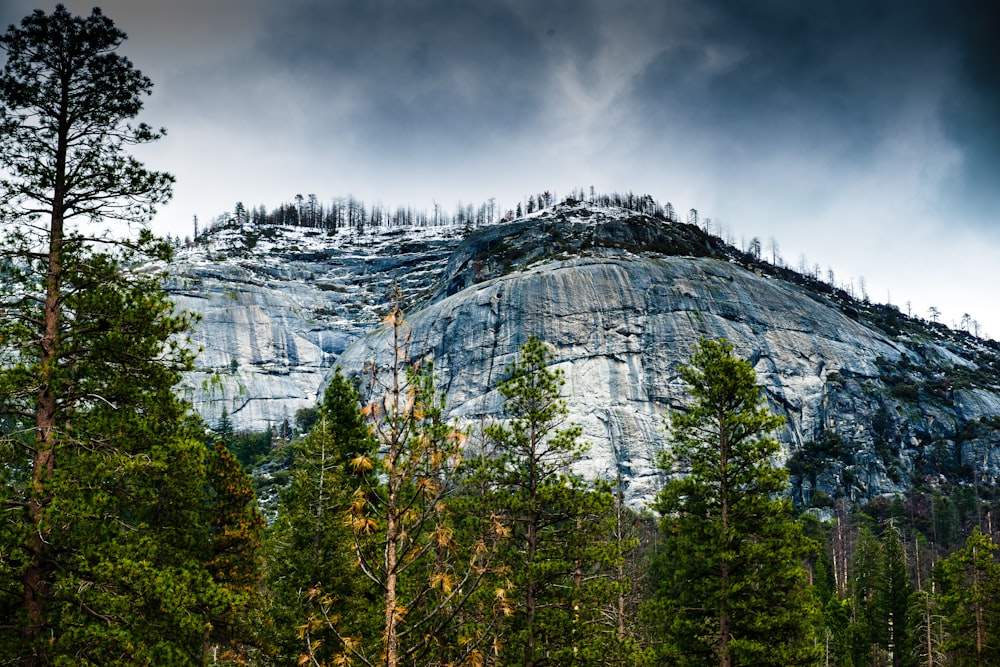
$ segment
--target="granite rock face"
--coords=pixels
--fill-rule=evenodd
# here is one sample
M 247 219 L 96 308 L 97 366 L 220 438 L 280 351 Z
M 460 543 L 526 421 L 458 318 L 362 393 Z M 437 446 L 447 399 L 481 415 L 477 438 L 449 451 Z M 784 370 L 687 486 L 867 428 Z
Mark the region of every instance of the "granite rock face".
M 336 357 L 355 339 L 378 323 L 392 284 L 416 297 L 430 289 L 460 238 L 460 231 L 452 228 L 385 230 L 379 233 L 358 234 L 348 229 L 330 233 L 290 227 L 256 229 L 248 225 L 221 229 L 197 247 L 181 251 L 169 270 L 167 287 L 178 306 L 201 317 L 192 335 L 193 348 L 200 351 L 194 372 L 187 375 L 182 389 L 208 424 L 216 425 L 224 408 L 238 430 L 261 430 L 293 418 L 297 409 L 316 406 L 318 392 Z
M 314 402 L 334 364 L 353 374 L 388 354 L 387 330 L 377 325 L 388 285 L 403 283 L 411 358 L 431 357 L 452 417 L 471 425 L 503 417 L 497 387 L 522 344 L 533 334 L 548 342 L 566 378 L 564 391 L 572 416 L 592 447 L 579 472 L 591 477 L 625 477 L 631 504 L 639 506 L 651 500 L 662 480 L 654 464 L 656 453 L 668 445 L 663 421 L 688 401 L 678 370 L 700 337 L 725 337 L 754 365 L 771 409 L 787 418 L 778 436 L 793 477 L 793 501 L 825 511 L 838 496 L 854 502 L 905 491 L 916 484 L 993 482 L 1000 473 L 1000 351 L 995 344 L 903 317 L 896 308 L 860 303 L 830 287 L 746 256 L 696 228 L 623 210 L 594 208 L 575 203 L 550 208 L 527 218 L 466 233 L 416 230 L 384 238 L 319 240 L 311 250 L 287 251 L 291 231 L 264 256 L 259 248 L 215 261 L 190 261 L 174 281 L 181 305 L 205 314 L 195 338 L 207 350 L 189 384 L 197 407 L 209 421 L 227 404 L 239 427 L 261 427 Z

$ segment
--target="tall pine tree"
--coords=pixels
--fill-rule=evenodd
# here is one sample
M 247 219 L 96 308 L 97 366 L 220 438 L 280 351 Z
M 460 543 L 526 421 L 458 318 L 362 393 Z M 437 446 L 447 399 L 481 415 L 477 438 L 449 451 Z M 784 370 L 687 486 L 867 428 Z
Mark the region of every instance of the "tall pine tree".
M 0 412 L 6 424 L 2 466 L 9 482 L 0 586 L 0 660 L 28 664 L 200 664 L 212 619 L 232 607 L 229 590 L 216 582 L 206 562 L 212 536 L 203 521 L 209 488 L 199 426 L 186 418 L 187 408 L 172 390 L 192 361 L 179 342 L 190 322 L 165 296 L 159 277 L 133 272 L 141 260 L 169 258 L 170 248 L 144 229 L 156 205 L 169 198 L 172 176 L 148 170 L 127 152 L 129 146 L 155 140 L 160 135 L 143 123 L 132 123 L 153 84 L 116 51 L 126 36 L 98 10 L 78 18 L 59 5 L 51 15 L 38 10 L 0 37 L 7 58 L 0 80 L 0 266 Z M 117 239 L 106 223 L 121 220 L 142 231 Z
M 313 602 L 319 597 L 323 600 L 327 614 L 337 616 L 339 625 L 354 627 L 363 625 L 374 595 L 356 569 L 352 534 L 347 519 L 353 491 L 366 483 L 363 479 L 373 469 L 358 463 L 375 457 L 375 445 L 362 416 L 359 396 L 353 384 L 337 369 L 325 391 L 316 422 L 308 434 L 295 442 L 289 487 L 282 493 L 277 517 L 268 540 L 269 572 L 267 587 L 271 601 L 271 614 L 277 662 L 291 665 L 304 654 L 323 664 L 329 662 L 344 649 Z
M 608 656 L 625 655 L 630 638 L 607 625 L 605 612 L 628 583 L 618 569 L 624 550 L 635 545 L 629 537 L 616 541 L 615 500 L 607 485 L 592 486 L 573 473 L 573 465 L 579 462 L 587 447 L 579 442 L 580 426 L 565 424 L 567 408 L 559 392 L 564 382 L 561 371 L 550 369 L 552 357 L 544 342 L 532 336 L 522 348 L 518 359 L 506 368 L 506 379 L 499 385 L 509 420 L 485 428 L 492 445 L 492 457 L 484 460 L 490 476 L 490 505 L 503 519 L 512 534 L 504 544 L 504 565 L 513 584 L 515 611 L 506 624 L 501 664 L 538 665 L 601 665 Z
M 774 465 L 780 446 L 769 434 L 783 422 L 766 409 L 751 364 L 734 356 L 730 342 L 700 340 L 689 363 L 679 370 L 693 398 L 686 411 L 671 416 L 671 447 L 660 463 L 672 477 L 656 500 L 665 542 L 656 566 L 656 591 L 646 615 L 660 632 L 659 660 L 670 664 L 733 667 L 740 665 L 812 665 L 818 656 L 814 630 L 816 609 L 807 591 L 803 562 L 807 552 L 800 528 L 793 520 L 787 496 L 787 471 Z
M 372 607 L 374 622 L 337 613 L 335 597 L 316 587 L 310 595 L 322 619 L 322 625 L 312 624 L 306 630 L 325 630 L 339 642 L 333 665 L 344 662 L 391 667 L 423 665 L 482 665 L 492 644 L 493 626 L 465 622 L 466 613 L 491 573 L 496 543 L 504 528 L 497 522 L 472 516 L 476 530 L 458 530 L 463 521 L 451 499 L 458 492 L 465 435 L 444 420 L 444 398 L 435 388 L 430 363 L 410 362 L 407 350 L 410 330 L 398 305 L 399 293 L 385 322 L 389 325 L 388 364 L 380 368 L 373 363 L 367 378 L 371 402 L 362 409 L 378 450 L 355 456 L 348 465 L 363 483 L 353 492 L 348 512 L 357 572 L 373 588 Z M 315 648 L 309 645 L 305 659 L 317 661 Z
M 964 547 L 939 563 L 935 569 L 935 579 L 941 588 L 938 598 L 941 612 L 945 617 L 948 636 L 943 646 L 953 665 L 960 667 L 981 667 L 1000 664 L 1000 565 L 994 556 L 998 546 L 977 527 L 969 537 Z

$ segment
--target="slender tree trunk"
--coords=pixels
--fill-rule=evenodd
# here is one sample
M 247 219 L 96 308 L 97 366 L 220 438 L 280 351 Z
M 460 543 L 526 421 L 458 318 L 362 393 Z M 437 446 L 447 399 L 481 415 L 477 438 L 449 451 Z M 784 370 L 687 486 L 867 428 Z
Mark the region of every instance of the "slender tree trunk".
M 619 475 L 617 482 L 616 505 L 616 539 L 620 551 L 618 555 L 617 576 L 618 591 L 617 596 L 617 633 L 619 641 L 624 641 L 626 636 L 626 598 L 624 588 L 624 584 L 626 580 L 625 567 L 625 560 L 621 546 L 625 539 L 625 533 L 623 513 L 623 493 L 621 476 Z
M 384 641 L 385 663 L 388 667 L 395 667 L 399 664 L 398 649 L 399 640 L 397 626 L 396 602 L 397 574 L 396 570 L 397 560 L 396 540 L 398 539 L 395 511 L 395 489 L 390 488 L 389 497 L 389 505 L 387 513 L 385 563 L 386 565 L 385 622 L 385 637 Z
M 397 307 L 394 313 L 393 341 L 392 398 L 391 431 L 387 461 L 388 487 L 386 511 L 385 564 L 385 608 L 384 620 L 385 626 L 384 643 L 385 663 L 386 667 L 397 667 L 399 663 L 399 637 L 397 623 L 397 590 L 398 578 L 397 567 L 400 532 L 398 521 L 401 517 L 397 515 L 399 499 L 399 471 L 397 467 L 405 441 L 405 426 L 402 422 L 401 412 L 402 408 L 401 396 L 402 390 L 400 375 L 401 366 L 404 360 L 398 322 L 402 319 Z
M 935 667 L 934 662 L 934 646 L 932 632 L 932 622 L 933 624 L 929 595 L 925 595 L 925 622 L 926 626 L 925 635 L 925 644 L 927 655 L 927 667 Z
M 978 667 L 982 667 L 982 653 L 985 640 L 985 633 L 983 613 L 983 606 L 980 595 L 979 576 L 979 564 L 977 549 L 973 546 L 972 570 L 973 576 L 973 597 L 975 608 L 974 612 L 975 618 L 976 663 Z
M 534 577 L 530 569 L 535 559 L 537 548 L 537 531 L 538 517 L 535 508 L 537 492 L 537 471 L 536 466 L 534 432 L 530 436 L 531 447 L 530 456 L 529 485 L 530 507 L 526 534 L 527 544 L 527 561 L 529 576 L 525 588 L 526 622 L 527 631 L 525 651 L 525 667 L 534 667 L 535 633 L 534 624 L 537 604 Z
M 325 416 L 323 418 L 321 424 L 320 466 L 318 480 L 317 496 L 314 520 L 312 554 L 309 577 L 309 583 L 315 586 L 320 562 L 320 540 L 325 507 L 325 484 L 327 433 Z
M 64 84 L 56 152 L 55 178 L 49 234 L 48 263 L 46 269 L 46 291 L 39 359 L 40 364 L 39 385 L 40 389 L 36 407 L 35 432 L 35 447 L 33 459 L 31 496 L 28 500 L 28 512 L 32 531 L 28 543 L 30 560 L 24 576 L 24 594 L 27 617 L 26 634 L 28 640 L 34 640 L 44 633 L 47 600 L 50 592 L 51 567 L 48 562 L 46 542 L 43 535 L 46 509 L 49 502 L 47 485 L 54 472 L 56 460 L 57 397 L 52 387 L 59 358 L 58 351 L 62 296 L 62 254 L 64 234 L 64 207 L 66 184 L 66 171 L 68 124 L 65 113 L 68 106 L 68 84 Z
M 720 456 L 720 519 L 722 539 L 722 551 L 725 555 L 731 547 L 729 537 L 729 500 L 728 493 L 729 489 L 728 478 L 728 435 L 724 427 L 724 415 L 719 414 L 720 432 L 719 444 Z M 730 613 L 728 602 L 730 571 L 728 558 L 724 556 L 720 568 L 720 581 L 721 589 L 719 617 L 719 667 L 730 667 L 731 663 L 728 647 L 731 630 L 730 625 Z

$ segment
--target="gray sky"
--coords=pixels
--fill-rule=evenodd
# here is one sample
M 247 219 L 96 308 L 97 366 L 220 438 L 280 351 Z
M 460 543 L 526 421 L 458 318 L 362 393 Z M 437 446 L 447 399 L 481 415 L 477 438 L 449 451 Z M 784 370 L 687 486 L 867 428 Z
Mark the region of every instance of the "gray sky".
M 122 49 L 156 84 L 142 119 L 169 132 L 164 140 L 140 153 L 149 166 L 176 174 L 175 197 L 153 223 L 159 233 L 190 234 L 192 216 L 208 219 L 242 202 L 272 207 L 301 193 L 328 199 L 350 193 L 365 200 L 427 208 L 495 199 L 505 207 L 546 188 L 561 196 L 576 186 L 651 194 L 681 211 L 696 208 L 736 238 L 776 238 L 786 262 L 834 269 L 838 282 L 863 277 L 872 300 L 892 303 L 923 317 L 935 305 L 950 323 L 968 313 L 996 338 L 1000 333 L 1000 43 L 1000 6 L 987 0 L 755 0 L 423 0 L 109 0 L 100 6 L 131 37 Z M 0 0 L 0 22 L 10 24 L 41 5 L 33 0 Z M 72 11 L 85 14 L 95 2 L 65 1 Z

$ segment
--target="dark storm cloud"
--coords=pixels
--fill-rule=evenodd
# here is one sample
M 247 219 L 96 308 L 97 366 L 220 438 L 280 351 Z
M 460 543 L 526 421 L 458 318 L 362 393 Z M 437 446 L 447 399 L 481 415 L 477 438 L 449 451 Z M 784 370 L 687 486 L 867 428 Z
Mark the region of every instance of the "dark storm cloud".
M 1000 193 L 1000 100 L 1000 4 L 987 0 L 967 0 L 953 7 L 956 11 L 949 24 L 960 53 L 956 76 L 958 87 L 943 104 L 943 117 L 947 131 L 963 148 L 965 157 L 961 182 L 962 194 L 970 200 L 971 206 L 996 219 Z
M 274 26 L 261 46 L 267 60 L 280 64 L 301 86 L 304 99 L 327 96 L 337 99 L 337 106 L 349 109 L 348 124 L 367 141 L 402 151 L 415 144 L 426 148 L 518 132 L 539 113 L 546 71 L 545 32 L 502 3 L 456 1 L 403 3 L 380 0 L 329 3 L 319 0 L 282 5 L 267 23 Z M 327 113 L 322 107 L 313 110 L 320 123 Z
M 792 142 L 807 148 L 812 145 L 855 159 L 867 159 L 888 127 L 897 122 L 901 109 L 938 61 L 947 58 L 950 45 L 934 35 L 936 12 L 910 2 L 904 8 L 898 2 L 765 2 L 743 3 L 703 0 L 696 3 L 676 3 L 680 11 L 692 13 L 688 32 L 676 33 L 636 82 L 635 99 L 649 122 L 682 122 L 706 127 L 723 140 L 749 143 L 756 151 Z
M 405 153 L 421 150 L 446 155 L 518 140 L 542 142 L 558 128 L 560 100 L 568 81 L 596 99 L 600 87 L 622 87 L 607 104 L 607 115 L 627 119 L 627 126 L 604 125 L 596 130 L 609 136 L 618 131 L 637 133 L 642 144 L 670 151 L 670 141 L 702 139 L 709 157 L 728 159 L 767 152 L 810 152 L 818 159 L 862 169 L 878 157 L 882 142 L 910 119 L 929 113 L 940 132 L 960 150 L 961 162 L 948 185 L 991 206 L 1000 201 L 991 185 L 1000 173 L 1000 87 L 997 6 L 984 0 L 961 1 L 854 0 L 849 2 L 692 0 L 608 2 L 599 1 L 447 0 L 415 2 L 302 0 L 271 5 L 253 59 L 294 84 L 304 104 L 312 104 L 307 120 L 321 133 L 323 125 L 346 128 L 359 145 Z M 636 70 L 615 69 L 632 48 L 646 60 Z M 572 117 L 574 100 L 565 100 L 566 117 Z
M 314 0 L 65 0 L 71 11 L 85 14 L 97 2 L 131 36 L 123 50 L 157 84 L 144 119 L 171 131 L 144 159 L 178 174 L 174 200 L 157 219 L 175 233 L 189 231 L 191 215 L 213 216 L 241 200 L 272 206 L 298 192 L 317 192 L 321 197 L 345 194 L 424 206 L 495 198 L 505 206 L 543 188 L 562 194 L 577 186 L 649 192 L 680 207 L 694 206 L 740 235 L 776 236 L 792 261 L 802 252 L 848 276 L 867 273 L 871 285 L 909 291 L 927 307 L 933 302 L 978 314 L 997 312 L 995 295 L 1000 173 L 1000 4 L 991 0 Z M 50 12 L 56 1 L 0 0 L 0 21 L 15 22 L 39 4 Z

